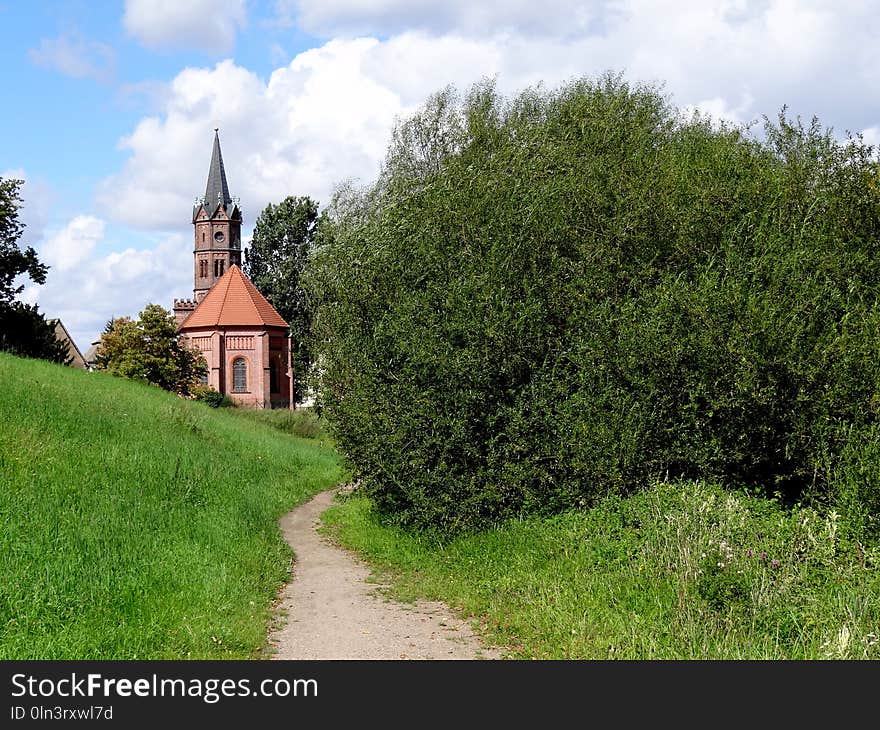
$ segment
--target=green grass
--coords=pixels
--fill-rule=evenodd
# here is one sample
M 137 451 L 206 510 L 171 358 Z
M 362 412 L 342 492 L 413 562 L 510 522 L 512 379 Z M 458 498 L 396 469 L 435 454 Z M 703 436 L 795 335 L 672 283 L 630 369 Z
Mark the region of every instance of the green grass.
M 345 546 L 361 553 L 392 586 L 392 594 L 404 600 L 423 598 L 446 601 L 459 615 L 472 616 L 492 644 L 509 647 L 509 656 L 519 658 L 590 659 L 761 659 L 880 658 L 880 549 L 845 540 L 838 518 L 806 508 L 786 509 L 772 501 L 727 492 L 718 487 L 696 483 L 661 484 L 627 499 L 610 499 L 588 511 L 567 513 L 553 518 L 514 520 L 487 532 L 441 541 L 381 524 L 367 498 L 355 496 L 324 513 L 326 528 Z
M 318 441 L 294 438 L 248 418 L 180 399 L 148 385 L 0 354 L 0 420 L 0 659 L 113 659 L 244 658 L 261 656 L 277 590 L 287 578 L 292 556 L 277 527 L 278 516 L 309 496 L 336 483 L 341 475 L 337 453 Z
M 252 420 L 275 429 L 284 433 L 302 438 L 314 439 L 329 445 L 332 441 L 325 427 L 324 420 L 318 416 L 309 408 L 299 408 L 293 412 L 287 409 L 261 410 L 238 408 L 231 408 L 227 412 L 238 417 Z

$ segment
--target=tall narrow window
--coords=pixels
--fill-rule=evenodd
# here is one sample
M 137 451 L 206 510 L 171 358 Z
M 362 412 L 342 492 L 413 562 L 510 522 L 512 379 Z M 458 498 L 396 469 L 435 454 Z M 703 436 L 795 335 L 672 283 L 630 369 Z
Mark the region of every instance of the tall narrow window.
M 238 358 L 233 361 L 233 392 L 247 392 L 247 366 L 246 361 L 242 358 Z
M 219 260 L 219 275 L 222 276 L 224 272 L 224 267 L 225 263 L 223 260 Z
M 277 359 L 273 358 L 270 362 L 270 393 L 279 393 L 279 364 Z
M 219 265 L 219 261 L 215 259 L 214 262 L 214 276 L 215 278 L 219 276 L 218 271 Z

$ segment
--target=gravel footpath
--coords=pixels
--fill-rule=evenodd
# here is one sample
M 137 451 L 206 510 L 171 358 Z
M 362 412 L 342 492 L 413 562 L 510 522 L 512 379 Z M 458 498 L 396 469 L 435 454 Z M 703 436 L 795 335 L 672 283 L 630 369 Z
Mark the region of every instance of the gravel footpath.
M 322 492 L 281 519 L 280 524 L 285 538 L 296 554 L 292 580 L 283 590 L 278 608 L 280 622 L 286 624 L 271 633 L 269 639 L 274 659 L 500 659 L 499 651 L 484 647 L 467 622 L 454 617 L 446 605 L 438 602 L 422 602 L 412 605 L 388 601 L 378 591 L 379 585 L 367 582 L 371 572 L 360 560 L 316 532 L 320 514 L 331 505 L 336 490 Z

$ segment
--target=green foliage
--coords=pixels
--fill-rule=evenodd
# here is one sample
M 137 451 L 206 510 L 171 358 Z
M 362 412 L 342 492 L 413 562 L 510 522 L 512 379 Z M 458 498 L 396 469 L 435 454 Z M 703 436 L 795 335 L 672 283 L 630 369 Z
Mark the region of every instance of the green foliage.
M 867 546 L 844 535 L 837 513 L 822 514 L 805 506 L 787 507 L 773 500 L 731 492 L 716 485 L 688 482 L 657 483 L 627 498 L 607 497 L 591 508 L 548 517 L 515 519 L 481 533 L 437 539 L 394 526 L 379 518 L 369 499 L 356 495 L 322 516 L 331 533 L 346 547 L 364 555 L 396 598 L 442 600 L 461 616 L 471 618 L 493 644 L 506 648 L 514 659 L 752 659 L 880 659 L 880 545 Z
M 830 498 L 872 488 L 850 465 L 868 442 L 880 414 L 880 177 L 869 147 L 856 138 L 840 144 L 814 121 L 766 121 L 763 137 L 697 116 L 685 119 L 657 90 L 609 76 L 596 80 L 577 80 L 553 91 L 530 89 L 508 101 L 486 82 L 460 98 L 448 88 L 397 129 L 379 182 L 367 190 L 342 190 L 329 208 L 332 227 L 307 274 L 307 287 L 319 305 L 315 326 L 323 373 L 321 403 L 331 417 L 338 444 L 380 510 L 404 523 L 453 531 L 488 525 L 516 514 L 554 512 L 641 488 L 657 478 L 699 478 L 796 497 Z
M 0 303 L 9 304 L 23 289 L 24 285 L 15 286 L 16 279 L 21 275 L 27 275 L 35 284 L 44 284 L 48 268 L 39 262 L 35 250 L 30 246 L 22 252 L 18 243 L 25 227 L 18 217 L 22 204 L 20 188 L 24 181 L 15 179 L 5 179 L 0 176 Z
M 68 346 L 59 342 L 55 336 L 54 325 L 47 321 L 36 305 L 27 305 L 14 300 L 23 290 L 25 284 L 14 285 L 20 276 L 28 276 L 36 285 L 45 283 L 48 267 L 40 263 L 33 248 L 29 247 L 22 251 L 18 243 L 25 227 L 18 217 L 22 203 L 20 192 L 22 180 L 0 178 L 0 350 L 24 357 L 39 358 L 61 363 L 67 362 L 70 356 Z
M 200 401 L 213 408 L 225 407 L 233 407 L 234 403 L 229 397 L 222 394 L 210 386 L 204 385 L 200 383 L 190 388 L 191 394 L 194 399 Z
M 114 375 L 148 382 L 187 397 L 206 372 L 207 366 L 203 357 L 198 351 L 189 349 L 181 343 L 173 315 L 159 305 L 148 304 L 135 321 L 127 317 L 114 319 L 108 323 L 101 337 L 97 359 L 97 367 Z
M 338 459 L 333 450 L 313 441 L 297 439 L 231 415 L 235 409 L 216 410 L 135 381 L 0 355 L 0 376 L 6 385 L 0 394 L 0 523 L 0 660 L 190 659 L 241 659 L 262 656 L 278 590 L 288 579 L 292 555 L 278 529 L 279 516 L 340 479 Z
M 37 305 L 29 305 L 18 302 L 0 303 L 0 350 L 22 357 L 43 359 L 62 364 L 68 364 L 72 357 L 69 351 L 69 345 L 60 341 L 56 336 L 54 323 L 47 320 L 43 314 L 38 311 Z
M 750 595 L 748 580 L 744 575 L 742 570 L 735 569 L 733 564 L 734 552 L 723 539 L 718 545 L 710 545 L 701 561 L 696 584 L 696 593 L 716 611 L 735 609 L 746 602 Z
M 318 204 L 308 197 L 288 197 L 278 204 L 268 204 L 257 219 L 251 243 L 245 251 L 243 271 L 289 324 L 292 337 L 295 402 L 301 402 L 311 370 L 313 359 L 310 341 L 313 315 L 310 303 L 301 286 L 302 274 L 310 258 L 318 233 L 319 221 Z

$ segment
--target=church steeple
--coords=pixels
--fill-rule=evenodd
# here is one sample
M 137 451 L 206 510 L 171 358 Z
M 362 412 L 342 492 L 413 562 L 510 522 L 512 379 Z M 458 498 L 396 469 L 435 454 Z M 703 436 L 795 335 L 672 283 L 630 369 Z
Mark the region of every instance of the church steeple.
M 210 216 L 219 205 L 230 207 L 233 202 L 229 192 L 219 139 L 218 129 L 214 128 L 215 133 L 212 157 L 209 170 L 204 200 Z
M 215 128 L 215 137 L 204 197 L 196 199 L 193 211 L 193 219 L 195 240 L 194 255 L 194 294 L 196 302 L 200 301 L 215 283 L 232 264 L 241 266 L 240 229 L 242 218 L 237 199 L 230 196 L 217 128 Z

